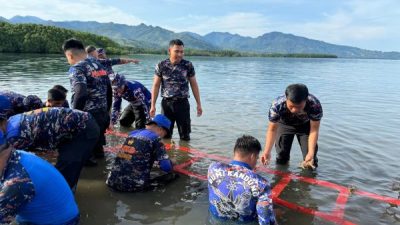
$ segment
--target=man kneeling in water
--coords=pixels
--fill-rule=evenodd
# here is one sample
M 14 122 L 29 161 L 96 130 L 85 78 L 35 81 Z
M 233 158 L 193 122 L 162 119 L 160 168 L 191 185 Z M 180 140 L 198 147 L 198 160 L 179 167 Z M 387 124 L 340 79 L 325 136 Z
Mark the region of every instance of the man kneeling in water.
M 79 223 L 79 212 L 72 193 L 67 183 L 61 174 L 50 164 L 44 160 L 30 153 L 13 149 L 11 145 L 7 143 L 4 133 L 0 130 L 0 224 L 7 224 L 12 222 L 16 218 L 17 224 L 33 224 L 74 225 Z
M 146 191 L 151 189 L 154 182 L 161 184 L 169 182 L 176 178 L 176 174 L 171 173 L 172 171 L 172 164 L 168 157 L 164 146 L 160 139 L 168 134 L 171 123 L 164 115 L 159 114 L 152 119 L 146 126 L 146 129 L 135 130 L 129 134 L 117 155 L 107 179 L 106 184 L 110 187 L 115 190 L 127 192 Z M 161 170 L 168 173 L 167 174 L 151 179 L 150 174 L 153 164 L 157 160 Z
M 223 220 L 230 220 L 244 222 L 258 221 L 259 225 L 271 225 L 276 224 L 275 216 L 273 210 L 271 191 L 268 181 L 253 171 L 256 166 L 259 154 L 261 150 L 261 145 L 257 139 L 251 136 L 245 135 L 237 139 L 234 149 L 234 156 L 232 161 L 228 164 L 220 162 L 215 162 L 210 165 L 208 171 L 209 209 L 212 215 L 217 218 Z

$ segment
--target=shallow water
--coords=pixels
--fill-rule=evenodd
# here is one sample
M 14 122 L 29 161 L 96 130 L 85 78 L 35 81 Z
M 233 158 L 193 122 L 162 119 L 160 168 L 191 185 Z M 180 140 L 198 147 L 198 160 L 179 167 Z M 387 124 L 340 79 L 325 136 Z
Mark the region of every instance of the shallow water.
M 327 181 L 337 184 L 395 198 L 399 198 L 400 190 L 394 188 L 400 181 L 399 167 L 400 147 L 400 104 L 396 101 L 400 94 L 399 88 L 400 82 L 400 62 L 388 60 L 252 58 L 224 58 L 194 57 L 189 59 L 194 63 L 201 93 L 204 113 L 203 117 L 195 117 L 195 105 L 192 97 L 192 142 L 180 144 L 175 130 L 174 141 L 179 144 L 212 154 L 230 157 L 234 143 L 237 137 L 243 134 L 250 134 L 256 137 L 263 143 L 268 120 L 267 114 L 271 101 L 277 96 L 283 93 L 285 87 L 291 83 L 301 82 L 307 84 L 311 93 L 320 98 L 324 111 L 319 140 L 319 168 L 312 173 L 297 168 L 302 158 L 299 147 L 295 140 L 293 145 L 290 165 L 285 168 L 276 167 L 273 162 L 270 168 Z M 208 224 L 207 186 L 205 182 L 182 175 L 176 182 L 152 192 L 125 194 L 110 191 L 104 184 L 108 166 L 114 154 L 109 153 L 97 168 L 87 168 L 83 171 L 76 195 L 81 212 L 82 224 Z M 0 89 L 12 90 L 24 94 L 36 94 L 45 99 L 47 90 L 55 84 L 61 84 L 69 89 L 69 83 L 66 72 L 68 68 L 65 58 L 60 55 L 30 55 L 0 54 Z M 400 210 L 388 204 L 357 195 L 350 195 L 345 208 L 344 219 L 357 224 L 400 224 Z M 338 191 L 331 189 L 295 180 L 290 182 L 280 195 L 281 199 L 324 212 L 329 212 L 334 209 Z M 140 81 L 150 89 L 154 71 L 154 65 L 166 56 L 135 56 L 143 61 L 138 65 L 124 65 L 115 67 L 115 71 L 123 73 L 130 79 Z M 321 218 L 296 211 L 277 205 L 278 220 L 279 224 L 307 225 L 312 224 L 334 224 Z M 210 160 L 204 160 L 193 165 L 190 170 L 204 175 Z M 172 151 L 170 156 L 180 162 L 191 156 L 186 153 Z M 274 186 L 282 178 L 269 174 L 264 174 Z M 109 136 L 109 145 L 114 146 L 121 143 L 121 138 Z

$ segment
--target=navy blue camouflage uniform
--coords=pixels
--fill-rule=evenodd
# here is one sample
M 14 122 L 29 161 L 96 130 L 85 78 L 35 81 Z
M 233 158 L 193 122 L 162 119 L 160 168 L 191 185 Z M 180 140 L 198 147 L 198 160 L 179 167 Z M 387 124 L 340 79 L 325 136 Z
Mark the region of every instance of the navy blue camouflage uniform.
M 267 180 L 254 172 L 249 165 L 243 162 L 233 160 L 228 164 L 217 162 L 212 163 L 209 167 L 208 172 L 209 205 L 209 209 L 212 215 L 217 218 L 223 220 L 230 220 L 244 222 L 257 221 L 261 225 L 272 225 L 276 223 L 275 215 L 274 215 L 270 185 Z
M 89 157 L 91 152 L 99 137 L 99 129 L 94 119 L 89 113 L 61 107 L 53 107 L 49 108 L 44 108 L 13 116 L 8 119 L 7 128 L 7 138 L 9 143 L 13 145 L 16 149 L 23 149 L 23 150 L 40 148 L 46 150 L 58 150 L 59 154 L 57 160 L 56 167 L 66 179 L 72 189 L 76 186 L 83 164 Z
M 72 91 L 72 101 L 71 99 L 72 108 L 88 112 L 94 117 L 100 129 L 99 132 L 100 137 L 96 145 L 93 150 L 95 155 L 99 154 L 100 155 L 104 154 L 102 146 L 106 144 L 105 131 L 109 127 L 110 119 L 109 110 L 111 106 L 112 92 L 111 85 L 106 68 L 96 59 L 90 57 L 70 67 L 69 71 L 69 75 Z
M 146 123 L 150 118 L 149 114 L 149 110 L 151 102 L 151 93 L 144 85 L 139 82 L 135 81 L 127 81 L 124 76 L 119 74 L 115 74 L 112 82 L 114 102 L 113 103 L 111 120 L 113 124 L 116 124 L 118 119 L 120 119 L 120 124 L 123 126 L 131 126 L 134 121 L 135 123 L 135 129 L 143 129 Z M 122 100 L 123 99 L 129 102 L 129 104 L 124 110 L 121 116 L 120 115 Z
M 8 160 L 5 168 L 0 175 L 0 224 L 10 224 L 15 218 L 18 224 L 36 224 L 75 225 L 79 223 L 79 212 L 72 193 L 64 179 L 56 169 L 49 163 L 30 153 L 13 150 Z
M 150 175 L 154 162 L 157 161 L 163 171 L 168 172 L 172 171 L 172 164 L 167 154 L 164 146 L 159 137 L 152 131 L 145 129 L 137 130 L 130 133 L 126 139 L 120 150 L 117 154 L 106 182 L 108 186 L 115 190 L 126 192 L 144 191 L 148 189 L 152 181 Z
M 190 97 L 189 92 L 189 79 L 195 76 L 195 72 L 192 62 L 182 59 L 178 64 L 174 65 L 171 63 L 170 59 L 166 59 L 157 64 L 155 71 L 155 75 L 161 78 L 161 95 L 163 99 L 161 104 L 162 108 L 162 112 L 171 122 L 171 136 L 174 127 L 174 123 L 177 123 L 178 130 L 181 140 L 189 140 L 191 131 L 190 106 L 188 99 Z
M 302 153 L 304 159 L 308 152 L 308 141 L 310 130 L 310 121 L 319 121 L 322 119 L 323 113 L 322 107 L 320 101 L 313 95 L 309 93 L 303 113 L 297 114 L 291 113 L 287 107 L 286 102 L 287 99 L 285 95 L 280 96 L 273 101 L 270 108 L 268 117 L 270 122 L 278 123 L 278 128 L 275 142 L 275 146 L 277 153 L 277 164 L 285 164 L 289 161 L 291 148 L 294 137 L 296 134 Z M 318 148 L 318 144 L 316 146 L 314 157 L 314 165 L 318 167 L 318 160 L 317 156 Z

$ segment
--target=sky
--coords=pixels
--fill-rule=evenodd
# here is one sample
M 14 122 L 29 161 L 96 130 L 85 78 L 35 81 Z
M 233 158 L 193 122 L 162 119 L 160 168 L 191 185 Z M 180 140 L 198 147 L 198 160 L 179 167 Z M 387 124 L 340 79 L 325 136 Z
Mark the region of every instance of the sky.
M 390 51 L 400 51 L 400 0 L 155 0 L 151 1 L 123 0 L 87 0 L 83 1 L 57 0 L 0 0 L 1 9 L 0 16 L 8 19 L 16 15 L 24 16 L 29 15 L 48 20 L 61 21 L 79 20 L 84 21 L 112 22 L 133 25 L 143 23 L 147 25 L 159 26 L 177 32 L 189 31 L 203 35 L 214 31 L 221 32 L 228 32 L 245 36 L 256 37 L 268 32 L 277 31 L 319 40 L 331 43 L 358 47 L 371 50 Z

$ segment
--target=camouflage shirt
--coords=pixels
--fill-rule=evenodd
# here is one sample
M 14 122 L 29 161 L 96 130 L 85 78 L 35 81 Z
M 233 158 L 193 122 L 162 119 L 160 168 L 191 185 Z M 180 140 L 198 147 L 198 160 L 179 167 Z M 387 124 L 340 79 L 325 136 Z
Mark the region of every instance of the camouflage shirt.
M 97 59 L 100 63 L 106 70 L 108 75 L 114 73 L 113 68 L 112 70 L 112 66 L 116 65 L 121 64 L 121 60 L 119 58 L 115 59 L 111 59 L 107 58 L 109 59 Z
M 19 135 L 11 137 L 7 136 L 8 141 L 17 149 L 26 149 L 30 147 L 36 147 L 49 150 L 55 150 L 59 144 L 71 138 L 86 128 L 86 122 L 92 117 L 89 113 L 61 107 L 52 107 L 50 108 L 44 108 L 13 116 L 9 119 L 9 123 L 17 119 L 17 124 L 10 124 L 15 128 L 19 129 Z
M 71 104 L 74 105 L 75 85 L 82 84 L 86 85 L 88 97 L 84 106 L 83 111 L 102 111 L 107 110 L 107 89 L 109 82 L 108 74 L 106 70 L 96 59 L 90 58 L 86 58 L 86 59 L 70 67 L 69 72 L 69 76 L 72 92 L 72 99 Z
M 72 193 L 62 175 L 50 164 L 44 160 L 32 154 L 21 151 L 17 151 L 13 150 L 2 175 L 0 178 L 0 224 L 11 223 L 16 218 L 17 222 L 27 222 L 30 224 L 37 224 L 37 222 L 48 224 L 58 224 L 69 225 L 78 224 L 79 220 L 78 209 L 73 197 Z M 52 185 L 47 185 L 51 178 Z M 46 174 L 47 178 L 39 178 Z M 57 195 L 57 197 L 52 196 L 48 197 L 52 194 Z
M 273 101 L 269 111 L 269 121 L 276 123 L 277 122 L 288 125 L 301 125 L 311 120 L 314 121 L 318 121 L 322 119 L 323 113 L 322 107 L 318 99 L 314 95 L 309 94 L 308 98 L 306 101 L 306 105 L 303 113 L 298 114 L 294 114 L 289 111 L 286 104 L 286 100 L 287 100 L 285 95 L 280 96 Z
M 250 166 L 245 163 L 237 161 L 231 161 L 229 165 L 219 162 L 212 163 L 209 167 L 208 172 L 209 206 L 211 214 L 218 218 L 225 220 L 232 220 L 244 222 L 254 221 L 258 219 L 259 224 L 268 225 L 275 224 L 275 216 L 273 210 L 271 191 L 269 183 L 264 178 L 252 171 Z
M 152 131 L 145 129 L 140 130 L 136 130 L 130 133 L 121 148 L 114 161 L 106 182 L 108 186 L 120 191 L 126 191 L 126 192 L 142 190 L 149 185 L 150 177 L 150 173 L 155 160 L 161 164 L 163 160 L 169 160 L 164 146 L 159 137 Z
M 155 75 L 159 76 L 162 80 L 161 85 L 161 96 L 165 98 L 177 97 L 180 98 L 189 98 L 189 78 L 195 76 L 195 71 L 193 66 L 191 62 L 183 59 L 176 65 L 172 65 L 169 59 L 166 59 L 157 64 L 155 71 Z
M 146 117 L 148 119 L 150 119 L 149 114 L 149 110 L 151 102 L 151 94 L 147 88 L 142 84 L 136 81 L 131 82 L 129 81 L 125 81 L 124 84 L 117 87 L 113 86 L 113 98 L 114 96 L 112 115 L 112 121 L 115 125 L 120 115 L 122 100 L 123 99 L 127 100 L 131 104 L 134 106 L 142 105 L 145 111 Z
M 6 113 L 8 118 L 9 117 L 20 113 L 22 113 L 26 110 L 25 109 L 23 102 L 25 96 L 11 91 L 0 91 L 0 95 L 4 96 L 8 99 L 9 99 L 11 105 L 11 109 Z

